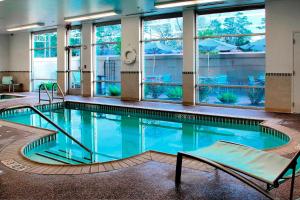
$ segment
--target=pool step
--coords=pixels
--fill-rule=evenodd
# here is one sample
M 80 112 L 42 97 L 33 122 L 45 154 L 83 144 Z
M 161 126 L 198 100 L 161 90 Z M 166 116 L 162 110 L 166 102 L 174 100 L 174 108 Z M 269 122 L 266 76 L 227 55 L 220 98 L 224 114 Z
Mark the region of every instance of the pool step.
M 50 153 L 46 151 L 42 151 L 44 152 L 39 152 L 35 154 L 41 157 L 44 157 L 48 159 L 55 160 L 53 161 L 60 162 L 62 164 L 73 164 L 71 165 L 77 164 L 81 164 L 83 163 L 79 162 L 69 159 L 68 158 L 53 154 L 54 153 Z
M 44 152 L 38 152 L 40 153 L 35 153 L 35 157 L 36 156 L 38 160 L 42 160 L 39 158 L 42 158 L 44 160 L 48 160 L 53 161 L 50 163 L 59 164 L 73 164 L 75 163 L 66 162 L 62 160 L 60 159 L 62 158 L 57 158 Z
M 57 148 L 53 147 L 55 148 L 51 148 L 44 151 L 45 152 L 49 154 L 53 154 L 51 155 L 59 157 L 73 161 L 80 164 L 86 164 L 91 162 L 88 158 L 84 158 L 80 157 L 74 155 L 76 151 L 73 150 L 73 155 L 70 155 L 68 151 L 67 153 L 66 151 L 56 147 Z

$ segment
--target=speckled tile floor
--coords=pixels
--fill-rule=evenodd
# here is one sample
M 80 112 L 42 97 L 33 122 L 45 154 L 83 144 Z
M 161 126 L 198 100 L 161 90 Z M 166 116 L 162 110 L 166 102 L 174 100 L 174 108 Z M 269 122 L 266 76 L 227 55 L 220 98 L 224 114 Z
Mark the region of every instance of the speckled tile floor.
M 169 164 L 152 161 L 143 164 L 109 172 L 81 175 L 40 175 L 14 171 L 0 164 L 0 171 L 4 171 L 0 176 L 0 199 L 201 199 L 205 200 L 216 199 L 226 199 L 230 200 L 241 199 L 266 199 L 261 194 L 238 181 L 234 178 L 218 171 L 209 172 L 205 172 L 197 170 L 184 169 L 182 179 L 182 184 L 180 190 L 175 190 L 174 181 L 175 166 Z M 300 130 L 300 116 L 296 115 L 267 113 L 261 110 L 249 110 L 226 108 L 217 108 L 204 106 L 188 107 L 177 104 L 172 104 L 144 102 L 133 103 L 131 102 L 122 102 L 118 99 L 96 98 L 87 98 L 68 96 L 68 100 L 84 101 L 115 104 L 154 107 L 165 109 L 185 110 L 203 113 L 226 115 L 255 117 L 268 119 L 273 118 L 280 119 L 282 125 Z M 22 93 L 31 96 L 24 99 L 0 104 L 0 108 L 23 103 L 36 104 L 36 94 L 30 93 Z M 274 190 L 273 195 L 280 199 L 288 199 L 289 182 L 287 182 L 278 189 Z M 300 198 L 300 178 L 296 178 L 295 197 Z M 6 134 L 5 139 L 12 139 L 20 136 Z
M 220 172 L 217 174 L 184 169 L 183 173 L 181 189 L 177 192 L 174 185 L 174 166 L 166 164 L 152 161 L 138 166 L 111 172 L 101 173 L 89 175 L 81 175 L 71 176 L 63 175 L 59 176 L 51 175 L 33 175 L 22 173 L 16 173 L 13 171 L 4 169 L 0 165 L 0 170 L 5 170 L 5 173 L 0 176 L 0 199 L 204 199 L 202 200 L 225 199 L 231 200 L 238 199 L 250 200 L 257 199 L 265 199 L 262 195 L 250 188 L 240 183 L 233 178 L 226 175 Z

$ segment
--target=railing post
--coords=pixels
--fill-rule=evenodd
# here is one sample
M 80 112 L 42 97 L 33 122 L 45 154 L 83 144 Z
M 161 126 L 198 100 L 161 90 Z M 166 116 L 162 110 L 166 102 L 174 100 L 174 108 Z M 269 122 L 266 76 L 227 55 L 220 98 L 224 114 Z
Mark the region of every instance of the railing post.
M 183 155 L 180 153 L 178 153 L 177 155 L 176 170 L 175 181 L 175 185 L 177 188 L 180 184 L 181 180 L 182 164 Z

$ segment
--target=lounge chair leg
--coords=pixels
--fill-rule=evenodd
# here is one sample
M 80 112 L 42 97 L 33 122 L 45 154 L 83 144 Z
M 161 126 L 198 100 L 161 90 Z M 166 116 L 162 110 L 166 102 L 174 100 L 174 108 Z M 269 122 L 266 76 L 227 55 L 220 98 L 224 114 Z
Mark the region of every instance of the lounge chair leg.
M 176 170 L 175 181 L 175 185 L 177 188 L 180 184 L 181 180 L 182 164 L 182 159 L 183 157 L 181 153 L 178 153 L 177 155 Z
M 293 198 L 294 187 L 295 181 L 295 175 L 296 167 L 297 163 L 296 162 L 293 168 L 293 172 L 291 182 L 290 196 L 290 200 L 294 199 Z

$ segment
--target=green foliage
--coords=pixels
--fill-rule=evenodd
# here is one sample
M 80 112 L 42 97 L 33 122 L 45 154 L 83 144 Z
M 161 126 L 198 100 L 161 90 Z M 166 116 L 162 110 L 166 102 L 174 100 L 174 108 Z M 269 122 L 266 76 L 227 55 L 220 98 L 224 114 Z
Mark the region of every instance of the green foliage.
M 232 104 L 236 103 L 238 99 L 236 95 L 232 93 L 228 92 L 226 92 L 221 94 L 217 97 L 219 101 L 225 104 Z
M 121 94 L 121 89 L 117 86 L 109 86 L 109 95 L 112 96 L 120 96 Z
M 173 87 L 175 88 L 170 88 L 167 93 L 167 96 L 172 99 L 181 99 L 182 97 L 182 88 L 180 87 Z
M 52 89 L 52 87 L 53 83 L 51 82 L 47 82 L 40 84 L 44 86 L 40 88 L 43 90 L 45 90 L 45 88 L 49 91 L 53 90 Z M 57 89 L 57 85 L 54 86 L 54 91 L 58 90 Z
M 218 19 L 212 20 L 210 24 L 207 29 L 198 32 L 199 37 L 218 35 L 243 34 L 250 34 L 253 32 L 247 27 L 252 24 L 249 20 L 247 16 L 245 16 L 242 12 L 238 12 L 234 17 L 228 17 L 223 20 L 225 21 L 221 21 Z M 249 43 L 250 41 L 250 37 L 246 36 L 242 37 L 226 37 L 224 38 L 224 42 L 237 46 L 241 46 Z
M 120 55 L 121 53 L 121 25 L 119 24 L 114 25 L 100 26 L 96 28 L 96 43 L 99 44 L 107 42 L 116 42 L 116 44 L 104 44 L 99 47 L 101 48 L 97 48 L 97 55 L 103 55 L 110 54 L 113 52 L 114 55 Z M 113 51 L 108 53 L 103 50 L 108 50 L 108 49 Z
M 249 88 L 248 96 L 250 100 L 252 105 L 259 105 L 259 103 L 263 100 L 265 91 L 264 88 L 251 88 L 250 90 Z
M 40 49 L 38 50 L 34 50 L 34 58 L 43 58 L 56 57 L 57 55 L 57 48 L 56 50 L 57 44 L 57 33 L 55 32 L 51 32 L 53 33 L 46 33 L 38 34 L 34 34 L 33 39 L 33 40 L 34 49 Z
M 259 104 L 264 98 L 265 93 L 265 89 L 263 88 L 250 88 L 248 92 L 248 97 L 250 100 L 252 105 L 259 105 Z M 257 78 L 255 79 L 253 84 L 256 85 L 263 86 L 265 85 L 265 81 L 266 80 Z
M 204 87 L 200 87 L 198 88 L 199 94 L 199 102 L 205 102 L 209 99 L 208 98 L 210 92 L 210 88 L 205 86 Z
M 157 98 L 162 94 L 165 92 L 165 88 L 163 86 L 155 85 L 145 85 L 144 89 L 145 91 L 145 96 L 147 96 L 151 95 L 152 97 L 152 98 L 156 99 Z

